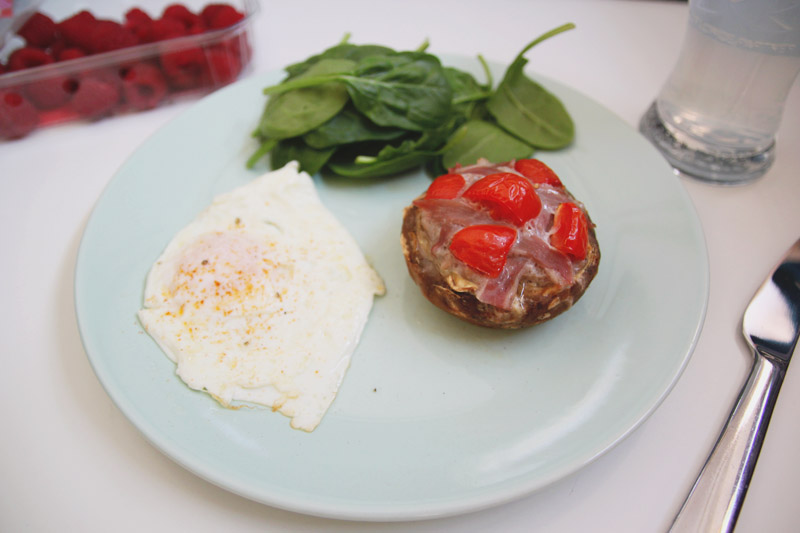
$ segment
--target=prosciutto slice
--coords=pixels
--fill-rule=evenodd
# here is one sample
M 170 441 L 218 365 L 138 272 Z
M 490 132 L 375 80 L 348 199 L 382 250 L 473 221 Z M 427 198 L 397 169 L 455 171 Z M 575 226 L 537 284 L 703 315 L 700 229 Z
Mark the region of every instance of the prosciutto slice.
M 485 282 L 480 286 L 476 292 L 476 297 L 483 302 L 502 309 L 510 309 L 512 305 L 520 279 L 528 264 L 527 260 L 521 256 L 517 256 L 508 258 L 503 271 L 497 278 L 485 278 Z
M 510 255 L 529 259 L 534 261 L 554 276 L 554 280 L 563 286 L 572 283 L 573 279 L 573 266 L 572 262 L 568 256 L 555 249 L 537 235 L 530 233 L 520 232 L 517 242 L 511 251 Z

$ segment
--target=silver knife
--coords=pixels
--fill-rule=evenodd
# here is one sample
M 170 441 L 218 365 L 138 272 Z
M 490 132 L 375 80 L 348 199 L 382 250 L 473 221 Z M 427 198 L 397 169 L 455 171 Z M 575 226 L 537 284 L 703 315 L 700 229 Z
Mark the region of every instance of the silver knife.
M 673 522 L 669 532 L 731 532 L 735 526 L 791 356 L 795 348 L 800 330 L 800 239 L 789 250 L 756 293 L 745 311 L 743 321 L 743 333 L 756 358 L 748 378 L 725 426 L 690 492 Z

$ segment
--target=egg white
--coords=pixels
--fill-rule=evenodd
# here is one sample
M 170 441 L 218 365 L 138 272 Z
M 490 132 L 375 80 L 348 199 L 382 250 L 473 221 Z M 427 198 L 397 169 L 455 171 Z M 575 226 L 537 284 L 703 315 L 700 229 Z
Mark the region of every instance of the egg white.
M 176 366 L 177 375 L 192 389 L 205 391 L 228 408 L 243 402 L 266 405 L 291 418 L 291 427 L 311 432 L 320 422 L 337 393 L 369 315 L 375 294 L 384 294 L 384 283 L 365 259 L 355 240 L 321 202 L 311 178 L 292 162 L 284 168 L 266 174 L 245 185 L 215 198 L 210 206 L 173 238 L 147 275 L 143 307 L 138 314 L 141 323 Z

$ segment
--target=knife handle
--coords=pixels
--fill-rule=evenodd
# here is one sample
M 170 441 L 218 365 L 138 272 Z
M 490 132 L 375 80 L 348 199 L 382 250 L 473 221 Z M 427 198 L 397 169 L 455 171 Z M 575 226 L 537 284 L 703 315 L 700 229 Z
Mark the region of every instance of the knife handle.
M 754 363 L 747 381 L 711 453 L 701 471 L 693 487 L 675 518 L 670 533 L 689 532 L 731 532 L 735 525 L 747 490 L 749 485 L 785 373 L 786 367 L 756 352 Z

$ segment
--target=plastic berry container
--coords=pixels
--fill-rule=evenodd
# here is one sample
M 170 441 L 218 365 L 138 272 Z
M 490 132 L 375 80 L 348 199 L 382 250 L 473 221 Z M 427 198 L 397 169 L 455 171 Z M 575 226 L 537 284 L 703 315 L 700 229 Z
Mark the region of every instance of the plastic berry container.
M 0 142 L 25 137 L 39 128 L 72 121 L 91 122 L 122 114 L 148 110 L 180 100 L 202 96 L 236 80 L 249 70 L 252 54 L 250 22 L 258 7 L 257 0 L 186 0 L 180 3 L 140 0 L 134 5 L 103 1 L 75 3 L 53 0 L 30 5 L 10 23 L 0 27 L 0 83 Z

